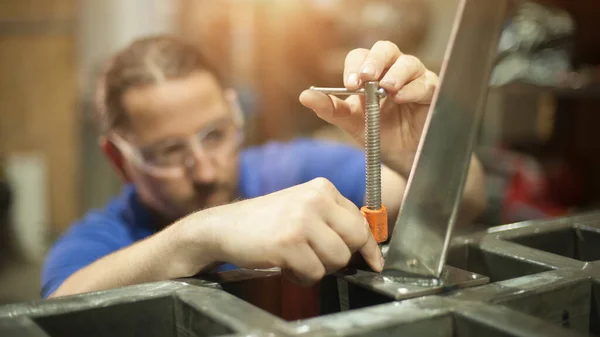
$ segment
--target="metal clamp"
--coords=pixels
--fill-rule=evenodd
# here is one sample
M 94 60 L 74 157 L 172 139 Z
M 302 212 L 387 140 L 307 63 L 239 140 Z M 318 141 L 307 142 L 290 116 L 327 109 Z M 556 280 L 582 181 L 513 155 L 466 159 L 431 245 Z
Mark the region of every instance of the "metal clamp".
M 366 205 L 360 209 L 368 222 L 375 239 L 379 244 L 388 240 L 387 211 L 381 200 L 381 165 L 380 142 L 380 98 L 386 97 L 386 91 L 379 87 L 379 81 L 369 81 L 365 83 L 365 87 L 357 90 L 350 90 L 346 88 L 333 88 L 311 87 L 310 90 L 333 95 L 344 95 L 365 94 L 365 137 L 366 173 Z

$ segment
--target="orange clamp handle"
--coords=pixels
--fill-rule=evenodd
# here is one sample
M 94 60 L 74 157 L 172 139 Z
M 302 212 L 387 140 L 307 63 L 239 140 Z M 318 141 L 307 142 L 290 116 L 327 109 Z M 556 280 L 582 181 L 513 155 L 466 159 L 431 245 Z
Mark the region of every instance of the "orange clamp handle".
M 364 206 L 360 209 L 362 213 L 366 219 L 370 227 L 371 232 L 373 235 L 377 243 L 381 243 L 387 241 L 388 237 L 388 216 L 387 211 L 384 205 L 381 205 L 381 209 L 377 210 L 372 210 Z

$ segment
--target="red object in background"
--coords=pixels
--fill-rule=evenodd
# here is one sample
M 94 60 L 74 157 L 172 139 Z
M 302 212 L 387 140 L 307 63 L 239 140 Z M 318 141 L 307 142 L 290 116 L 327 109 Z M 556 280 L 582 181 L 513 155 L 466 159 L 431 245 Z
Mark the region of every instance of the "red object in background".
M 281 291 L 282 295 L 281 306 L 281 317 L 286 320 L 292 321 L 293 320 L 306 319 L 318 316 L 320 314 L 319 291 L 320 285 L 318 283 L 311 287 L 301 287 L 282 276 L 281 281 Z
M 581 203 L 584 194 L 583 187 L 583 173 L 577 168 L 581 166 L 566 162 L 560 162 L 556 163 L 552 163 L 546 170 L 548 185 L 547 189 L 550 198 L 560 204 L 566 206 L 573 206 Z
M 232 275 L 231 272 L 225 272 L 221 274 L 221 284 L 224 290 L 243 300 L 272 314 L 290 321 L 315 317 L 320 315 L 320 304 L 319 300 L 320 284 L 318 283 L 311 287 L 301 287 L 284 277 L 280 273 L 266 274 L 262 277 L 255 277 L 230 280 L 225 280 L 229 277 L 223 275 Z
M 543 170 L 539 171 L 530 169 L 521 162 L 517 162 L 517 168 L 508 185 L 502 208 L 503 223 L 509 223 L 534 219 L 548 218 L 566 215 L 571 207 L 579 202 L 583 193 L 582 176 L 574 165 L 564 161 L 548 161 L 543 166 Z

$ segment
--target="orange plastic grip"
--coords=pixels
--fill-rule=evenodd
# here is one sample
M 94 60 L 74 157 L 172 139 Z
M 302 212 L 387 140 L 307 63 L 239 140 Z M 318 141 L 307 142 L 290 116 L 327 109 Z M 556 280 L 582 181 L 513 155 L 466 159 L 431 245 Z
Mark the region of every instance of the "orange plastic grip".
M 382 205 L 380 210 L 373 210 L 369 209 L 365 206 L 361 207 L 361 211 L 364 216 L 369 224 L 372 233 L 377 243 L 385 242 L 388 238 L 388 228 L 387 224 L 388 218 L 387 211 L 384 205 Z

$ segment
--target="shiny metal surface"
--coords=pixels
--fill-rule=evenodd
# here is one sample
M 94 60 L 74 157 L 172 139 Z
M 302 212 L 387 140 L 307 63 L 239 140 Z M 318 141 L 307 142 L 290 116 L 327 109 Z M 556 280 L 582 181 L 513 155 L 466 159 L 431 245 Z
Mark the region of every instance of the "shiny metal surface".
M 425 277 L 439 277 L 442 272 L 452 231 L 457 219 L 462 193 L 470 162 L 473 146 L 482 115 L 488 87 L 490 73 L 497 50 L 497 43 L 504 22 L 507 1 L 461 0 L 459 9 L 440 76 L 440 83 L 428 116 L 408 183 L 401 210 L 391 238 L 389 251 L 385 262 L 384 273 L 390 275 L 398 274 Z
M 388 240 L 389 234 L 387 214 L 387 209 L 382 205 L 381 190 L 381 161 L 380 138 L 380 96 L 385 98 L 386 92 L 384 89 L 379 87 L 379 81 L 366 81 L 364 88 L 357 90 L 351 90 L 344 88 L 331 88 L 311 87 L 310 90 L 332 95 L 341 95 L 364 94 L 364 116 L 365 120 L 364 127 L 365 174 L 366 185 L 365 192 L 365 206 L 361 210 L 366 218 L 370 227 L 372 233 L 379 246 L 384 242 Z
M 453 290 L 482 285 L 486 284 L 490 281 L 488 277 L 456 268 L 451 266 L 446 266 L 440 278 L 419 279 L 415 278 L 397 278 L 384 276 L 380 274 L 362 270 L 357 270 L 347 271 L 339 277 L 350 284 L 362 287 L 374 292 L 396 300 L 400 300 L 441 293 Z
M 309 89 L 313 91 L 317 91 L 326 94 L 343 96 L 359 94 L 359 95 L 363 95 L 366 93 L 365 88 L 361 88 L 356 90 L 350 90 L 346 88 L 339 88 L 321 87 L 311 86 Z M 377 95 L 381 98 L 385 97 L 387 93 L 384 88 L 377 88 Z
M 377 81 L 370 81 L 365 84 L 365 128 L 364 143 L 366 162 L 366 207 L 372 210 L 380 210 L 382 206 L 381 195 L 381 166 L 380 143 L 380 103 L 377 93 L 379 86 Z
M 365 95 L 365 124 L 364 145 L 366 161 L 366 207 L 372 210 L 380 210 L 382 205 L 381 198 L 381 167 L 380 144 L 380 98 L 386 97 L 386 91 L 379 87 L 378 81 L 369 81 L 365 83 L 365 87 L 355 90 L 350 90 L 346 88 L 310 87 L 310 90 L 332 95 L 348 95 L 361 94 Z
M 129 336 L 133 335 L 156 336 L 421 336 L 576 336 L 600 334 L 600 261 L 581 261 L 569 254 L 575 250 L 560 251 L 565 256 L 515 243 L 522 237 L 530 238 L 528 242 L 537 242 L 535 238 L 548 238 L 548 233 L 567 232 L 577 229 L 592 232 L 600 232 L 600 212 L 546 221 L 533 221 L 493 228 L 485 232 L 453 238 L 447 270 L 457 271 L 458 279 L 447 278 L 443 287 L 410 287 L 396 280 L 385 282 L 381 275 L 361 270 L 329 276 L 321 282 L 320 304 L 323 309 L 319 317 L 288 321 L 260 308 L 262 301 L 284 305 L 285 298 L 271 301 L 281 294 L 273 281 L 281 278 L 279 270 L 242 270 L 225 272 L 202 279 L 195 278 L 147 284 L 38 302 L 20 303 L 0 307 L 0 336 Z M 338 288 L 339 283 L 347 285 L 345 295 Z M 288 305 L 294 305 L 296 299 L 290 297 Z M 406 299 L 408 294 L 419 297 Z

